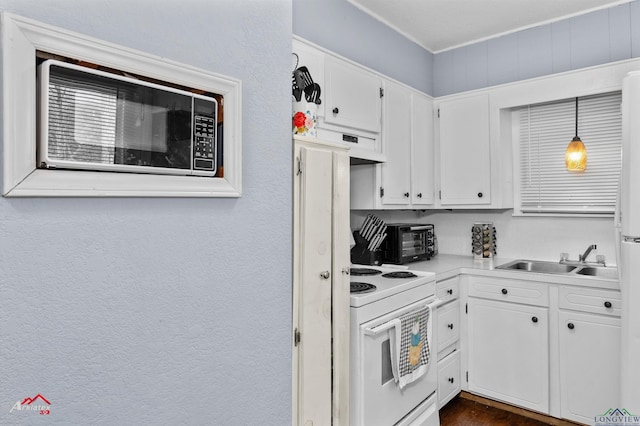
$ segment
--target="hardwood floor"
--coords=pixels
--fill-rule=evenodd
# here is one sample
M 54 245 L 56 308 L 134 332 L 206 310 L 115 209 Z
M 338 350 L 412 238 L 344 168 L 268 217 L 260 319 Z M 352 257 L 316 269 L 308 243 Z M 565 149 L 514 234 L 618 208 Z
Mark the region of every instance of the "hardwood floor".
M 535 426 L 558 425 L 576 425 L 575 423 L 561 420 L 498 403 L 491 402 L 475 396 L 462 394 L 456 397 L 440 410 L 440 418 L 441 426 Z M 518 414 L 520 412 L 527 415 Z

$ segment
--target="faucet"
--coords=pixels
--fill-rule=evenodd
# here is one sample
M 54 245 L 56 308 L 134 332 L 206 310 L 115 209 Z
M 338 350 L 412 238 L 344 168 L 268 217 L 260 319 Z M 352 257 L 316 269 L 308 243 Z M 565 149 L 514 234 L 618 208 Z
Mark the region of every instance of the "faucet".
M 578 261 L 570 260 L 568 253 L 561 253 L 559 263 L 564 264 L 569 264 L 577 266 L 590 265 L 597 265 L 606 266 L 606 260 L 604 255 L 596 255 L 596 262 L 587 262 L 586 260 L 589 255 L 591 251 L 597 249 L 597 246 L 594 244 L 590 245 L 582 255 L 578 254 Z
M 586 262 L 586 260 L 591 251 L 597 248 L 598 247 L 594 244 L 591 244 L 582 255 L 579 255 L 579 261 L 582 262 Z

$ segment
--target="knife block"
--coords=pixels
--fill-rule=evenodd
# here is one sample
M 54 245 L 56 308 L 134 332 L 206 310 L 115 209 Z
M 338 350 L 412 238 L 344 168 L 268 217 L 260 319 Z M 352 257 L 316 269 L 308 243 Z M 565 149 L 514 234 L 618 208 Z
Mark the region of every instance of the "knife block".
M 351 250 L 351 263 L 365 265 L 382 265 L 382 250 L 371 251 L 368 249 L 369 241 L 368 241 L 360 235 L 359 231 L 354 231 L 353 234 L 355 242 L 355 246 Z

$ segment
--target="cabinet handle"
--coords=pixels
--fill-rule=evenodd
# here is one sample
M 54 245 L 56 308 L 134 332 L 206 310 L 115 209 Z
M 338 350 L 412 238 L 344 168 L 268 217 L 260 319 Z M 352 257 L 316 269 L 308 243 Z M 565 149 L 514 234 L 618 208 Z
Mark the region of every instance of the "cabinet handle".
M 504 293 L 504 295 L 508 294 L 508 290 L 505 288 L 504 287 L 501 291 L 503 295 Z
M 422 198 L 422 193 L 418 193 L 417 196 L 418 198 Z
M 329 271 L 325 271 L 321 273 L 320 274 L 321 278 L 325 279 L 329 279 L 330 275 L 330 272 Z
M 609 301 L 605 301 L 604 304 L 605 308 L 610 308 L 612 307 L 612 303 Z
M 451 377 L 447 379 L 449 380 L 448 381 L 453 384 L 454 383 L 454 379 L 455 378 Z
M 480 192 L 477 194 L 478 198 L 482 198 L 483 197 L 483 193 L 481 192 Z
M 568 323 L 567 326 L 569 329 L 573 330 L 575 327 L 573 323 Z
M 533 323 L 537 323 L 538 322 L 538 318 L 534 316 L 533 318 L 532 316 L 532 321 Z
M 409 192 L 405 192 L 407 193 L 404 193 L 404 197 L 408 197 L 407 198 L 410 196 Z
M 336 115 L 339 113 L 339 109 L 336 107 L 334 107 L 332 111 L 334 115 L 335 113 Z
M 452 289 L 448 289 L 447 292 L 447 294 L 451 295 L 453 294 L 453 290 Z
M 452 330 L 454 328 L 454 324 L 451 323 L 447 325 L 448 328 Z

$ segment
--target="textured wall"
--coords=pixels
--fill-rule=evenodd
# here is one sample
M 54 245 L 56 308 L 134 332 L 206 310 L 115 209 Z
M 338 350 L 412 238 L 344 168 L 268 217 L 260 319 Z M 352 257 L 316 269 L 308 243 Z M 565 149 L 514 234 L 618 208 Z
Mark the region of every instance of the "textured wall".
M 283 425 L 291 423 L 291 137 L 288 118 L 290 111 L 291 2 L 286 0 L 207 1 L 95 0 L 0 0 L 0 9 L 243 80 L 243 197 L 239 199 L 0 199 L 0 425 L 11 424 L 150 424 Z M 52 413 L 46 418 L 33 413 L 8 413 L 15 402 L 40 393 L 51 402 Z
M 640 1 L 631 2 L 552 23 L 532 28 L 440 53 L 434 55 L 433 84 L 434 96 L 440 96 L 572 70 L 636 57 L 640 57 Z
M 332 51 L 424 92 L 433 95 L 433 54 L 398 33 L 384 24 L 368 15 L 345 0 L 293 0 L 293 33 Z

